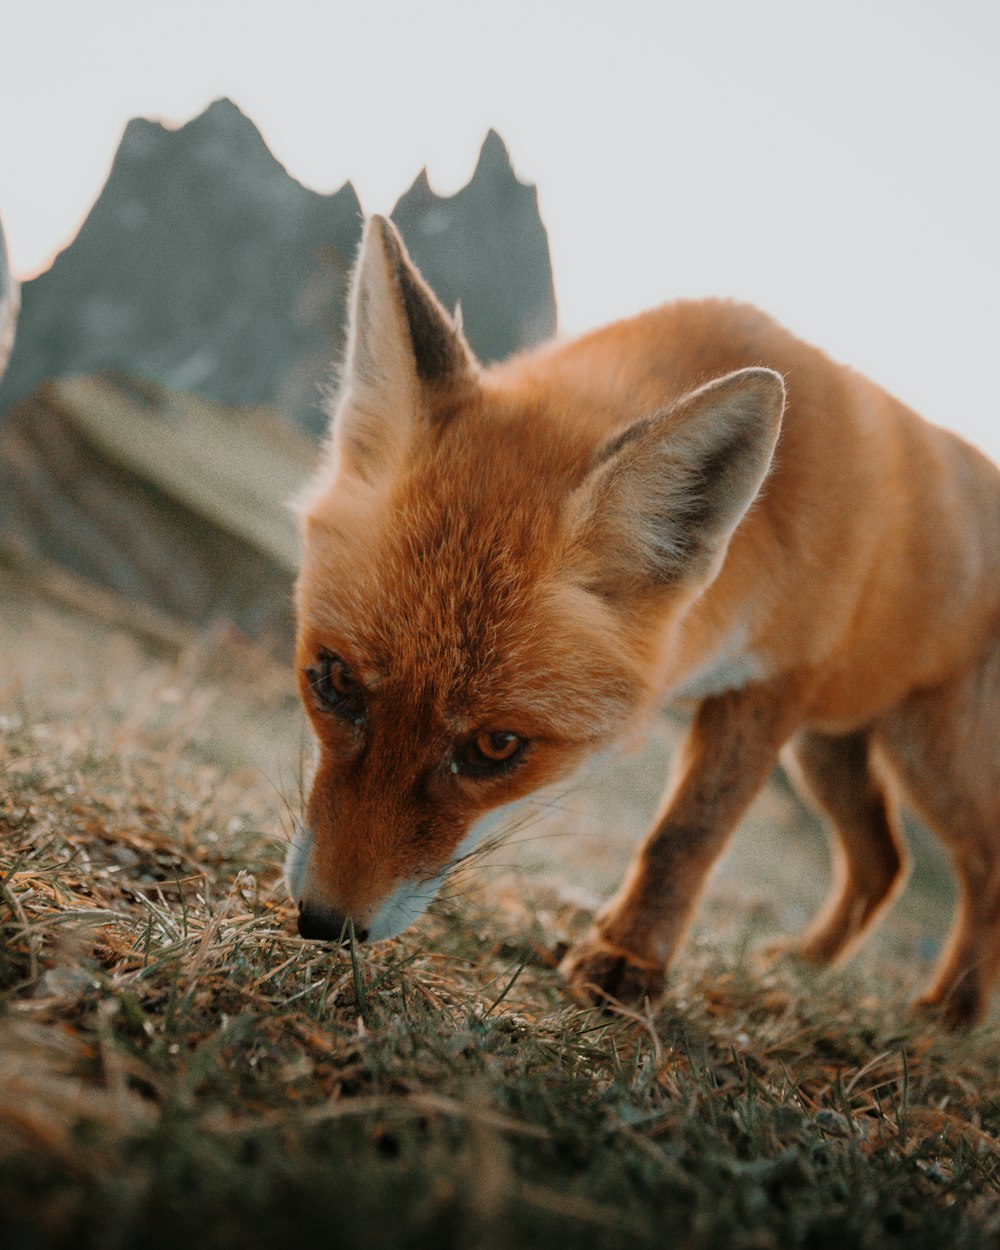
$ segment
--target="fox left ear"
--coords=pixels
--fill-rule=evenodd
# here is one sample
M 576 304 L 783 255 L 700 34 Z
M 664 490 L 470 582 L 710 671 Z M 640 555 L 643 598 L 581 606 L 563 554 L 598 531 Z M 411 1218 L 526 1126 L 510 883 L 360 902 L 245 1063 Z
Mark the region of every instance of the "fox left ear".
M 425 410 L 429 395 L 473 384 L 477 369 L 475 359 L 462 334 L 412 262 L 396 228 L 386 217 L 375 215 L 367 223 L 353 285 L 346 362 L 342 380 L 340 407 L 334 418 L 334 437 L 341 449 L 365 474 L 394 448 L 405 444 Z
M 629 426 L 603 446 L 591 471 L 571 502 L 571 553 L 588 588 L 610 598 L 627 597 L 630 591 L 680 585 L 711 574 L 721 560 L 732 535 L 758 493 L 771 464 L 784 410 L 785 390 L 781 376 L 768 368 L 749 368 L 732 373 L 694 391 L 667 410 Z

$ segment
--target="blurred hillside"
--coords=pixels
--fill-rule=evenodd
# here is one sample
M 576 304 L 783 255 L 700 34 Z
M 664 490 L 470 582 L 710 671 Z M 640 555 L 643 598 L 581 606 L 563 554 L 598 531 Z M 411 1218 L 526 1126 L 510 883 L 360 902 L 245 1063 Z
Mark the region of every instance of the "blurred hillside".
M 286 503 L 310 470 L 314 452 L 312 441 L 270 410 L 227 408 L 123 375 L 105 374 L 45 383 L 12 410 L 0 428 L 0 545 L 24 560 L 52 561 L 92 584 L 186 624 L 201 625 L 225 622 L 285 655 L 293 632 L 291 590 L 297 556 L 294 520 Z
M 51 561 L 87 582 L 181 622 L 198 625 L 222 621 L 286 654 L 292 634 L 291 589 L 297 558 L 295 528 L 286 505 L 311 470 L 317 434 L 326 426 L 321 394 L 343 345 L 349 276 L 364 222 L 352 185 L 320 196 L 297 182 L 272 155 L 255 125 L 229 100 L 221 99 L 178 130 L 135 118 L 126 129 L 105 186 L 75 239 L 40 277 L 24 283 L 16 343 L 0 388 L 0 546 L 17 558 Z M 438 197 L 422 173 L 395 206 L 394 217 L 432 285 L 450 308 L 461 303 L 465 333 L 483 361 L 501 358 L 554 333 L 556 313 L 548 244 L 534 189 L 518 181 L 501 138 L 491 130 L 470 183 L 453 197 Z

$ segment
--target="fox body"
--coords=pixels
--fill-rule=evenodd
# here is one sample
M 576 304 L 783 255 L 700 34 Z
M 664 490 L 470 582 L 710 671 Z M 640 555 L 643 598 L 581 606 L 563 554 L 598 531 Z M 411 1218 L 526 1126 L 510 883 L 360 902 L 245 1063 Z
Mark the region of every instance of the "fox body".
M 593 753 L 641 734 L 664 699 L 689 703 L 694 714 L 661 809 L 617 893 L 561 967 L 578 996 L 627 1000 L 658 994 L 713 861 L 784 747 L 792 773 L 834 829 L 835 867 L 830 897 L 794 948 L 819 964 L 847 956 L 903 882 L 906 864 L 895 812 L 903 794 L 949 847 L 961 892 L 952 934 L 926 998 L 954 1024 L 979 1018 L 1000 963 L 1000 471 L 968 444 L 922 420 L 865 378 L 830 360 L 751 307 L 720 301 L 680 302 L 485 369 L 476 363 L 459 330 L 415 270 L 390 222 L 370 219 L 355 277 L 348 352 L 323 464 L 302 506 L 304 554 L 298 590 L 300 688 L 319 746 L 303 827 L 288 853 L 287 876 L 305 936 L 337 939 L 349 917 L 359 937 L 387 938 L 414 920 L 500 808 L 570 774 Z

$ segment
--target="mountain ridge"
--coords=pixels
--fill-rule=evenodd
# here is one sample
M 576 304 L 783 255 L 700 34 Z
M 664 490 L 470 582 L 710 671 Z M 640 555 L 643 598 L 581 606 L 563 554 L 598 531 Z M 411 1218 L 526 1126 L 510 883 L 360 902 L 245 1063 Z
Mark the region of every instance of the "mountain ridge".
M 315 192 L 288 172 L 247 114 L 224 96 L 176 128 L 148 118 L 132 118 L 125 127 L 105 184 L 76 235 L 45 272 L 23 284 L 20 336 L 0 389 L 0 418 L 46 379 L 116 369 L 220 403 L 276 406 L 315 434 L 325 426 L 322 387 L 343 345 L 350 272 L 362 231 L 363 209 L 351 181 L 331 193 Z M 480 358 L 495 360 L 549 336 L 555 329 L 555 301 L 547 239 L 534 188 L 518 181 L 502 138 L 490 129 L 469 183 L 452 196 L 437 196 L 423 173 L 399 199 L 393 214 L 425 275 L 448 306 L 462 302 L 467 335 Z

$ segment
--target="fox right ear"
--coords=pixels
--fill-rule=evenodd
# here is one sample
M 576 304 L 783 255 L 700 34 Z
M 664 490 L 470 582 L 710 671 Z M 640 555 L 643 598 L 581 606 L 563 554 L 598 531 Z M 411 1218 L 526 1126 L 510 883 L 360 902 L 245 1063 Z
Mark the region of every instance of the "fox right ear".
M 683 585 L 714 575 L 735 530 L 755 498 L 770 467 L 782 420 L 786 392 L 780 375 L 768 368 L 746 368 L 718 379 L 681 398 L 674 406 L 628 427 L 606 443 L 572 502 L 572 554 L 585 584 L 596 593 L 624 602 L 631 593 Z
M 334 416 L 333 437 L 340 453 L 366 477 L 396 449 L 404 449 L 428 411 L 428 399 L 445 391 L 473 384 L 477 364 L 460 330 L 415 267 L 396 228 L 387 218 L 376 215 L 367 222 L 352 290 L 347 349 L 339 407 Z

